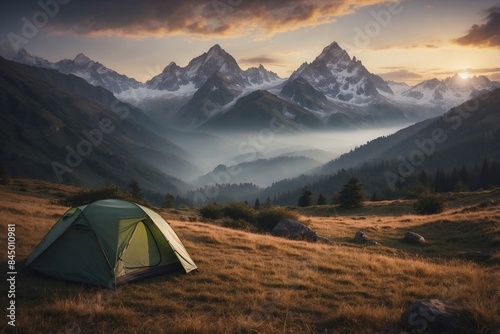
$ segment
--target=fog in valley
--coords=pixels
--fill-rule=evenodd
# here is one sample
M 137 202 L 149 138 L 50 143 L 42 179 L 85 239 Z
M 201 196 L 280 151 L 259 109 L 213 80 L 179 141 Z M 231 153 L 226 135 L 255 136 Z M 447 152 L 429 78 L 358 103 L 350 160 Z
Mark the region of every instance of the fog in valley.
M 278 129 L 265 128 L 258 132 L 244 133 L 192 133 L 173 136 L 168 138 L 173 142 L 189 153 L 191 162 L 201 171 L 199 175 L 192 175 L 184 180 L 196 186 L 218 183 L 237 183 L 248 182 L 264 187 L 273 182 L 306 174 L 311 170 L 347 152 L 376 138 L 394 133 L 405 126 L 370 129 L 362 129 L 347 131 L 332 130 L 328 131 L 303 131 L 293 133 Z M 231 177 L 217 178 L 217 171 L 223 168 L 227 168 Z

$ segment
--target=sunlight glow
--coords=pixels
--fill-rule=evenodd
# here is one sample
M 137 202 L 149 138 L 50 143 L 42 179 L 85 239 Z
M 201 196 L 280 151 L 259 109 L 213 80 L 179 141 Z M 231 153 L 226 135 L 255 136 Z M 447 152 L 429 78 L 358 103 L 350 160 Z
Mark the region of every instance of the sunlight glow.
M 459 75 L 462 79 L 466 79 L 470 77 L 470 74 L 467 72 L 463 72 L 459 73 Z

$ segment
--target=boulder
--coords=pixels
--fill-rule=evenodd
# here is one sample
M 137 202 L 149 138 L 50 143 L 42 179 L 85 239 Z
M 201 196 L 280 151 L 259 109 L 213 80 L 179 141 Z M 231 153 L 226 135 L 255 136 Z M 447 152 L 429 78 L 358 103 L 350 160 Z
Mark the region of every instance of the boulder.
M 416 244 L 425 244 L 425 242 L 426 242 L 424 237 L 416 233 L 412 232 L 406 232 L 404 236 L 404 240 L 409 243 Z
M 358 243 L 365 243 L 369 245 L 378 245 L 378 242 L 375 241 L 368 238 L 366 234 L 362 231 L 357 231 L 354 237 L 354 241 Z
M 315 231 L 301 223 L 295 220 L 288 218 L 282 218 L 278 223 L 271 232 L 272 235 L 297 240 L 303 240 L 311 242 L 329 242 L 329 240 L 325 238 L 318 235 Z
M 401 316 L 401 325 L 403 330 L 408 333 L 449 334 L 470 334 L 475 333 L 477 329 L 477 325 L 471 314 L 462 307 L 452 301 L 435 299 L 423 299 L 418 301 L 408 308 Z
M 369 239 L 363 231 L 357 231 L 354 238 L 354 241 L 359 243 L 363 243 L 368 241 Z

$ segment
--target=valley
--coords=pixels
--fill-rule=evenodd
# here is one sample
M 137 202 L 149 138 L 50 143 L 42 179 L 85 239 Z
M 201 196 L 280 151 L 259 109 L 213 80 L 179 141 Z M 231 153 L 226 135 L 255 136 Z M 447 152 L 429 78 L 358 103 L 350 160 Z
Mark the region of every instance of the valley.
M 442 115 L 448 115 L 444 122 L 452 132 L 459 119 L 447 111 L 455 105 L 478 102 L 481 112 L 475 112 L 477 121 L 498 115 L 478 98 L 486 96 L 500 84 L 481 76 L 464 79 L 457 75 L 441 80 L 427 80 L 414 86 L 386 81 L 370 72 L 356 57 L 352 57 L 335 42 L 325 47 L 312 63 L 305 62 L 288 78 L 284 79 L 262 66 L 242 70 L 234 58 L 217 44 L 182 67 L 172 62 L 145 84 L 129 78 L 81 54 L 72 60 L 68 59 L 53 63 L 20 50 L 13 59 L 18 63 L 3 62 L 3 80 L 16 76 L 17 84 L 5 80 L 4 108 L 13 114 L 3 124 L 10 129 L 3 132 L 10 133 L 14 129 L 29 129 L 25 119 L 31 113 L 43 113 L 44 123 L 29 130 L 35 137 L 22 141 L 22 136 L 10 134 L 2 139 L 5 144 L 0 152 L 4 165 L 14 176 L 35 177 L 93 188 L 111 181 L 124 189 L 131 178 L 137 179 L 151 201 L 156 201 L 166 193 L 190 197 L 201 189 L 222 184 L 250 184 L 259 188 L 254 197 L 276 197 L 343 169 L 356 169 L 364 163 L 379 163 L 412 153 L 411 142 L 429 134 L 418 133 Z M 13 105 L 23 105 L 22 97 L 27 87 L 39 96 L 30 95 L 37 107 L 22 114 L 15 114 Z M 480 162 L 485 158 L 499 158 L 493 145 L 465 160 Z M 63 107 L 71 112 L 52 115 L 58 103 L 46 93 L 74 100 Z M 440 155 L 431 154 L 423 166 L 416 168 L 431 172 L 441 164 Z M 495 121 L 475 132 L 482 131 L 493 140 L 497 133 Z M 99 125 L 103 119 L 109 119 L 113 130 L 103 137 Z M 457 149 L 459 142 L 448 141 L 444 147 L 450 152 Z M 366 192 L 385 192 L 383 182 Z M 460 133 L 469 133 L 470 121 L 463 128 L 460 120 Z M 460 167 L 461 157 L 447 168 Z M 39 166 L 36 171 L 26 167 L 30 162 Z M 37 154 L 31 153 L 41 135 Z M 273 190 L 273 184 L 280 184 L 278 191 Z

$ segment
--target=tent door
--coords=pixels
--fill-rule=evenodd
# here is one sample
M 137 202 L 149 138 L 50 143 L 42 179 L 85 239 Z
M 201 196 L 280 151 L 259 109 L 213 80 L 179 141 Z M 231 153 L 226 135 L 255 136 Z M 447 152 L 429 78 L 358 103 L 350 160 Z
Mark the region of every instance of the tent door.
M 135 269 L 155 266 L 160 264 L 161 260 L 161 256 L 159 248 L 149 228 L 140 220 L 137 224 L 128 244 L 121 257 L 125 269 Z

